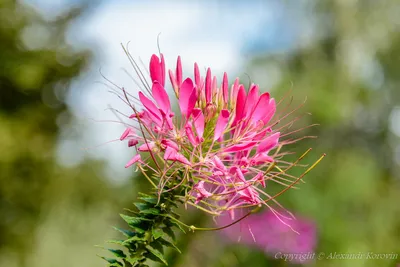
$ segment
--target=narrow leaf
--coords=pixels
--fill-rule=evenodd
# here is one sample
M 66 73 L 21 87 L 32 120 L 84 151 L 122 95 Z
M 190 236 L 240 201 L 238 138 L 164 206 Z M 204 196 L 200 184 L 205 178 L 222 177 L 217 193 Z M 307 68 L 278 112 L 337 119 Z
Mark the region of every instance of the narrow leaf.
M 155 240 L 156 239 L 157 239 L 164 235 L 164 233 L 162 229 L 160 228 L 153 228 L 152 230 L 152 234 Z
M 134 205 L 139 209 L 137 210 L 142 211 L 153 207 L 153 205 L 148 205 L 150 204 L 146 203 L 135 202 Z
M 146 248 L 149 252 L 153 255 L 163 263 L 166 265 L 168 265 L 168 264 L 164 258 L 161 252 L 154 248 L 149 245 L 147 245 Z
M 171 239 L 175 241 L 176 239 L 175 233 L 173 231 L 170 227 L 164 227 L 163 230 Z
M 117 258 L 126 258 L 126 257 L 125 253 L 121 250 L 117 249 L 107 249 L 114 254 Z
M 122 214 L 120 214 L 121 218 L 130 225 L 134 225 L 142 223 L 141 222 L 141 218 L 129 216 Z
M 141 210 L 140 213 L 145 214 L 159 215 L 160 214 L 160 210 L 155 208 L 148 208 L 150 209 Z
M 157 204 L 158 200 L 157 198 L 153 197 L 140 197 L 138 198 L 148 203 L 153 204 Z
M 107 258 L 102 256 L 99 257 L 101 258 L 108 262 L 109 264 L 109 266 L 123 266 L 123 264 L 115 259 L 111 258 Z
M 164 239 L 165 238 L 160 238 L 158 241 L 163 245 L 165 246 L 174 248 L 176 250 L 180 253 L 181 253 L 180 249 L 173 243 L 169 241 Z
M 131 237 L 135 235 L 135 233 L 131 231 L 123 229 L 117 227 L 113 227 L 114 229 L 120 232 L 126 236 L 129 237 Z
M 180 224 L 173 221 L 169 222 L 174 226 L 178 228 L 185 234 L 186 234 L 186 232 Z

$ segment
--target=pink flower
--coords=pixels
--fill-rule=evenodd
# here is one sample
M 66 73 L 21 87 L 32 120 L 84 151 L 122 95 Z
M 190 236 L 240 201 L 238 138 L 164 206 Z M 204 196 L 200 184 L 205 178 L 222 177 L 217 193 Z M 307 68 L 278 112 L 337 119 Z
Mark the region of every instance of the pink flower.
M 221 85 L 208 67 L 205 77 L 201 76 L 198 64 L 194 65 L 194 79 L 182 77 L 182 64 L 179 56 L 175 70 L 168 70 L 171 86 L 175 94 L 177 104 L 168 96 L 165 81 L 165 64 L 163 54 L 159 56 L 153 55 L 149 63 L 150 83 L 146 82 L 142 71 L 137 73 L 144 86 L 136 97 L 129 94 L 123 89 L 120 95 L 132 109 L 126 129 L 119 140 L 128 140 L 128 146 L 134 148 L 139 153 L 127 163 L 126 168 L 138 162 L 154 172 L 160 189 L 169 181 L 171 187 L 178 185 L 190 186 L 185 199 L 215 215 L 228 211 L 232 218 L 239 217 L 234 215 L 237 210 L 247 210 L 252 207 L 263 205 L 270 207 L 273 203 L 277 204 L 275 197 L 290 188 L 301 179 L 285 173 L 295 165 L 281 160 L 285 154 L 280 152 L 281 147 L 286 144 L 281 139 L 282 135 L 281 130 L 288 126 L 274 129 L 279 119 L 275 118 L 276 104 L 268 92 L 262 93 L 258 85 L 252 83 L 247 92 L 245 87 L 237 77 L 230 88 L 228 81 L 228 75 L 224 72 Z M 268 181 L 272 181 L 284 186 L 282 192 L 273 197 L 265 191 Z M 176 113 L 172 111 L 173 106 L 177 108 Z
M 232 242 L 239 242 L 262 250 L 273 258 L 277 253 L 284 254 L 304 254 L 308 253 L 312 254 L 316 250 L 317 238 L 316 227 L 314 223 L 308 219 L 297 217 L 297 219 L 290 221 L 276 214 L 273 211 L 267 210 L 261 213 L 253 215 L 244 219 L 239 223 L 222 230 L 222 234 L 228 238 Z M 218 225 L 223 226 L 228 224 L 232 221 L 226 213 L 225 216 L 220 216 L 218 220 Z M 295 258 L 292 263 L 305 263 L 301 258 Z

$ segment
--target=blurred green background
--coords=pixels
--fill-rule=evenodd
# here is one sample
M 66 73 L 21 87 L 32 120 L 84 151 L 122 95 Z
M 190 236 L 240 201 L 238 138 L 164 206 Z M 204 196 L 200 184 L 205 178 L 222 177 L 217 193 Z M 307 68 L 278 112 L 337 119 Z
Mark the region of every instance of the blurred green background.
M 295 7 L 306 6 L 316 32 L 312 37 L 301 31 L 302 45 L 294 45 L 291 50 L 258 51 L 247 57 L 245 65 L 239 69 L 262 87 L 271 83 L 272 74 L 280 77 L 270 90 L 278 100 L 291 88 L 295 104 L 307 99 L 304 111 L 313 113 L 302 120 L 303 125 L 321 124 L 302 132 L 307 135 L 316 135 L 319 139 L 309 139 L 293 145 L 291 149 L 300 153 L 313 146 L 313 151 L 307 160 L 312 163 L 324 152 L 328 156 L 307 177 L 300 190 L 290 191 L 279 199 L 289 210 L 315 221 L 318 233 L 317 252 L 357 253 L 361 252 L 400 253 L 400 4 L 395 0 L 379 1 L 311 0 L 298 2 Z M 95 255 L 107 253 L 93 246 L 118 236 L 110 226 L 122 223 L 117 216 L 125 207 L 129 207 L 137 192 L 146 188 L 145 180 L 135 177 L 116 183 L 106 177 L 105 164 L 100 160 L 87 159 L 73 166 L 65 166 L 58 161 L 56 149 L 62 137 L 60 129 L 71 123 L 74 115 L 65 103 L 71 84 L 85 73 L 95 57 L 92 45 L 77 49 L 66 40 L 67 29 L 94 6 L 88 5 L 65 10 L 50 19 L 34 8 L 22 1 L 0 0 L 0 261 L 0 266 L 14 267 L 59 266 L 104 266 L 104 262 Z M 276 260 L 260 251 L 240 244 L 226 244 L 215 231 L 181 236 L 178 242 L 184 253 L 170 255 L 170 266 L 290 266 L 287 262 Z M 306 264 L 310 266 L 396 266 L 400 261 L 400 257 L 396 260 L 322 260 Z M 213 223 L 190 210 L 191 216 L 188 220 L 200 224 Z M 284 3 L 290 8 L 291 0 Z

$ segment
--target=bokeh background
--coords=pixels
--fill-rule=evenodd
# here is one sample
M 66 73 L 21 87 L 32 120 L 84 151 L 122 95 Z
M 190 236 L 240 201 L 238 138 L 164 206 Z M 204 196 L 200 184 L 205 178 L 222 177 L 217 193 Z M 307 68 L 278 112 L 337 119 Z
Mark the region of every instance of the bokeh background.
M 146 62 L 152 53 L 158 53 L 157 36 L 161 51 L 166 55 L 167 65 L 173 69 L 176 56 L 181 54 L 188 76 L 195 60 L 203 67 L 211 66 L 216 73 L 228 72 L 249 81 L 255 81 L 279 99 L 289 91 L 297 104 L 307 99 L 304 111 L 313 114 L 304 118 L 299 126 L 317 123 L 321 125 L 306 130 L 303 134 L 319 136 L 299 143 L 289 149 L 300 153 L 311 147 L 315 148 L 307 160 L 310 164 L 323 153 L 329 155 L 307 177 L 301 188 L 283 195 L 279 200 L 285 207 L 314 224 L 316 229 L 315 253 L 400 253 L 400 3 L 396 0 L 374 1 L 370 0 L 228 1 L 156 1 L 4 0 L 0 2 L 0 266 L 14 267 L 65 266 L 105 266 L 104 262 L 95 255 L 108 253 L 94 246 L 117 236 L 111 227 L 122 223 L 118 216 L 125 207 L 129 207 L 139 190 L 146 190 L 146 185 L 141 176 L 123 168 L 130 153 L 118 142 L 97 146 L 120 137 L 121 129 L 117 123 L 108 123 L 116 117 L 108 108 L 125 109 L 117 98 L 109 93 L 102 75 L 134 92 L 138 89 L 126 73 L 133 73 L 119 43 L 129 43 L 132 54 Z M 230 242 L 215 231 L 180 236 L 178 243 L 184 254 L 169 253 L 170 266 L 294 266 L 299 263 L 279 261 L 262 249 L 239 242 Z M 396 266 L 400 261 L 399 255 L 397 260 L 319 260 L 302 263 L 307 266 Z M 209 224 L 213 222 L 192 210 L 184 211 L 191 223 Z

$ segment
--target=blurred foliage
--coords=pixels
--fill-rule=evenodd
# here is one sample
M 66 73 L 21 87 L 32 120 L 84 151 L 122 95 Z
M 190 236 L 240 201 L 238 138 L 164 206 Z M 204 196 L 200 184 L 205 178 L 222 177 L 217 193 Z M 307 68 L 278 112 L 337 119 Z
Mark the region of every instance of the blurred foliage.
M 0 222 L 0 266 L 60 266 L 59 262 L 64 261 L 65 266 L 70 266 L 72 262 L 71 256 L 76 257 L 81 254 L 82 262 L 87 258 L 93 263 L 94 250 L 93 245 L 101 242 L 105 238 L 92 239 L 104 231 L 105 226 L 100 223 L 93 224 L 93 220 L 103 221 L 112 203 L 110 187 L 95 169 L 102 169 L 99 164 L 87 163 L 75 168 L 64 169 L 58 165 L 55 158 L 55 149 L 60 123 L 68 123 L 69 114 L 63 102 L 71 81 L 84 70 L 91 56 L 88 51 L 76 51 L 65 42 L 65 33 L 70 23 L 82 13 L 81 9 L 70 10 L 52 21 L 45 20 L 32 9 L 25 6 L 18 1 L 2 0 L 0 4 L 0 148 L 0 211 L 2 215 Z M 48 252 L 58 257 L 47 258 Z M 86 229 L 87 225 L 92 225 L 90 230 Z M 85 238 L 88 242 L 83 245 Z

